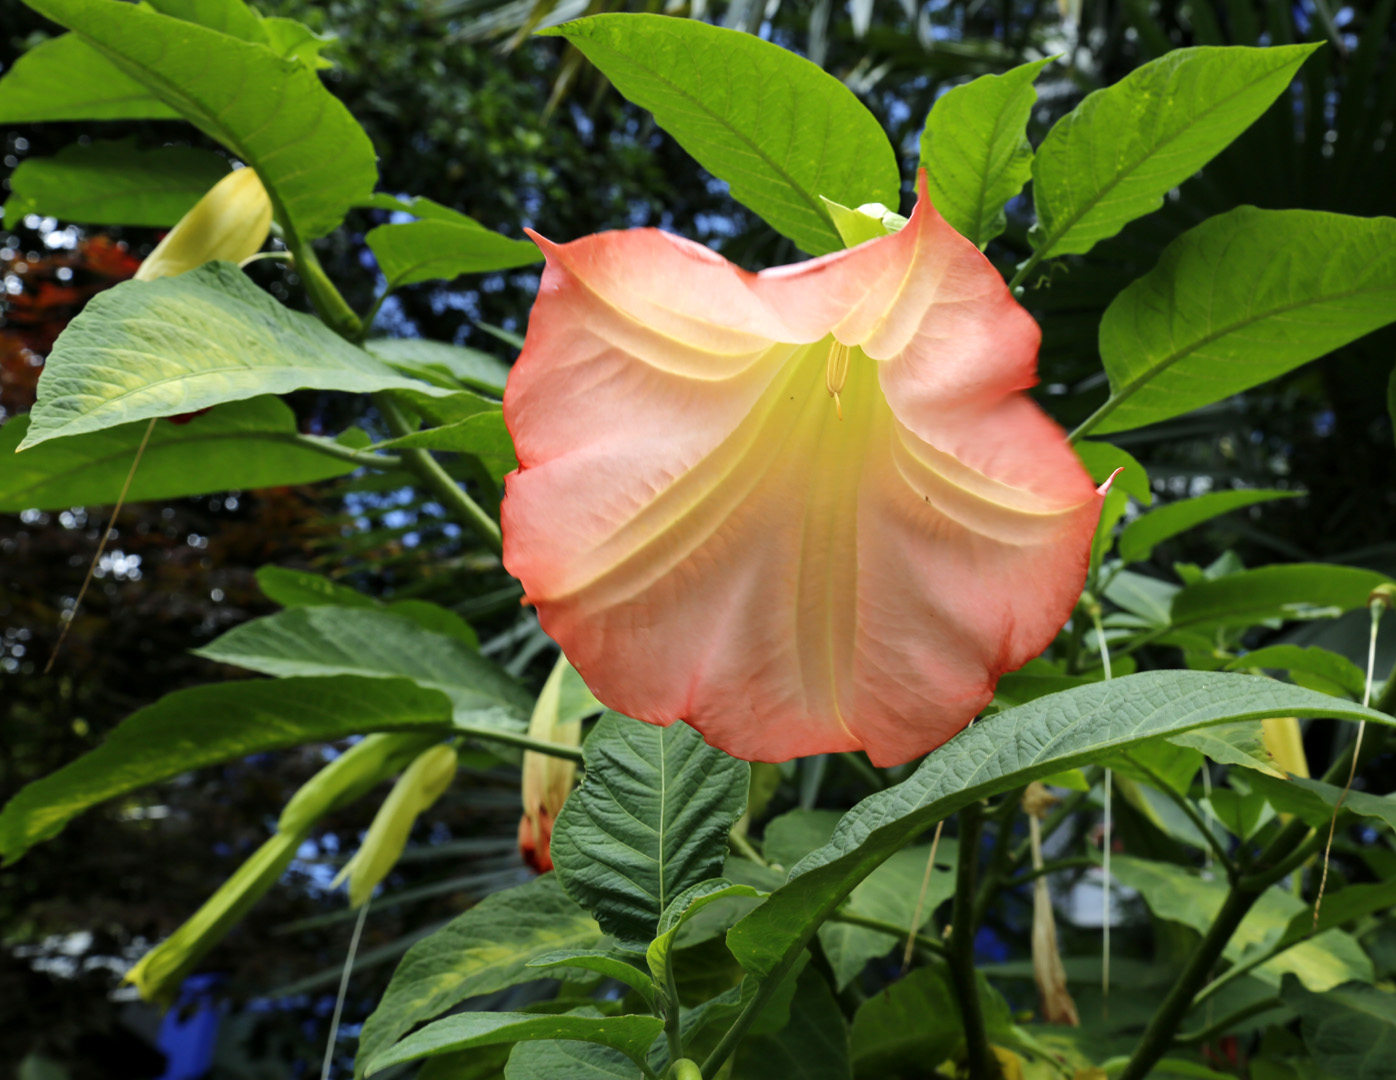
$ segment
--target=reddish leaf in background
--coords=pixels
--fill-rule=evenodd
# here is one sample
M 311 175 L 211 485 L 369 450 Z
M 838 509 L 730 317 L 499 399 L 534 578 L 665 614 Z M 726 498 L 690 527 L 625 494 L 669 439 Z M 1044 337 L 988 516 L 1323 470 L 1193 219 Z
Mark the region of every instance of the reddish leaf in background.
M 1064 622 L 1083 584 L 1101 498 L 1057 427 L 1022 391 L 1035 383 L 1039 329 L 981 253 L 935 213 L 921 177 L 918 206 L 902 232 L 806 263 L 751 275 L 695 243 L 654 230 L 615 231 L 559 246 L 539 239 L 548 260 L 523 351 L 509 381 L 503 405 L 521 467 L 508 478 L 503 511 L 505 565 L 522 583 L 542 622 L 602 703 L 657 725 L 685 718 L 715 746 L 752 761 L 863 748 L 879 766 L 911 760 L 950 739 L 990 700 L 997 677 L 1040 653 Z
M 20 292 L 4 296 L 3 318 L 0 322 L 0 406 L 8 415 L 28 411 L 34 401 L 36 383 L 52 343 L 91 296 L 133 276 L 141 262 L 127 251 L 125 244 L 103 236 L 80 239 L 75 250 L 52 252 L 33 260 L 7 247 L 0 255 L 7 263 L 0 270 L 21 282 Z

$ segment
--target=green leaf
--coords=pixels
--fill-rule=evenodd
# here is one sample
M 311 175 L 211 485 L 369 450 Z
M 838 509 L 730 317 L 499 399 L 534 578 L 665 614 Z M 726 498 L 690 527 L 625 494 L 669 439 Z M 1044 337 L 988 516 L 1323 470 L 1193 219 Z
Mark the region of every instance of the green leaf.
M 915 914 L 930 851 L 930 845 L 917 845 L 899 850 L 853 889 L 843 910 L 851 914 L 880 920 L 904 928 L 900 936 L 835 921 L 826 922 L 819 928 L 819 939 L 835 976 L 836 989 L 841 991 L 859 976 L 869 961 L 884 956 L 902 944 Z M 943 838 L 936 852 L 937 867 L 930 878 L 916 931 L 920 930 L 933 919 L 938 908 L 954 891 L 954 865 L 957 849 L 956 841 Z
M 721 873 L 730 829 L 744 808 L 749 781 L 749 765 L 707 745 L 695 730 L 681 722 L 658 728 L 608 711 L 595 726 L 584 744 L 585 774 L 581 787 L 567 799 L 554 827 L 550 851 L 561 884 L 572 898 L 593 912 L 602 927 L 619 940 L 645 947 L 655 936 L 661 915 L 683 890 Z
M 514 447 L 501 410 L 496 408 L 442 426 L 428 428 L 378 444 L 376 450 L 389 450 L 415 448 L 471 454 L 479 458 L 493 478 L 498 481 L 518 467 Z
M 1054 125 L 1033 159 L 1033 189 L 1038 222 L 1030 237 L 1041 258 L 1086 252 L 1098 242 L 1115 235 L 1125 224 L 1157 209 L 1170 189 L 1188 179 L 1260 117 L 1288 85 L 1316 44 L 1255 49 L 1235 47 L 1200 47 L 1175 50 L 1131 72 L 1116 85 L 1094 92 Z
M 939 964 L 915 969 L 860 1005 L 852 1025 L 852 1055 L 855 1074 L 861 1078 L 881 1078 L 900 1074 L 933 1075 L 936 1066 L 962 1052 L 965 1035 L 959 1000 L 943 965 Z M 981 977 L 977 979 L 990 1036 L 1005 1033 L 1011 1020 L 1003 1001 Z
M 163 14 L 197 24 L 244 41 L 266 44 L 267 36 L 260 16 L 241 0 L 147 0 L 151 7 Z
M 321 55 L 324 50 L 334 45 L 336 41 L 334 35 L 320 36 L 305 25 L 293 19 L 281 17 L 265 17 L 262 21 L 268 45 L 277 55 L 298 60 L 309 69 L 313 71 L 334 67 L 334 63 Z
M 1005 229 L 1004 205 L 1021 191 L 1032 171 L 1033 151 L 1026 137 L 1026 125 L 1037 97 L 1033 84 L 1051 57 L 1018 66 L 1000 75 L 988 74 L 950 90 L 935 101 L 920 140 L 920 167 L 927 170 L 931 201 L 944 218 L 981 250 Z
M 872 870 L 929 827 L 968 804 L 1022 786 L 1034 779 L 1097 761 L 1111 751 L 1212 724 L 1281 715 L 1326 716 L 1396 725 L 1388 715 L 1265 678 L 1192 671 L 1146 672 L 1068 690 L 989 717 L 968 728 L 923 761 L 911 778 L 867 798 L 844 817 L 830 842 L 792 868 L 791 880 L 729 932 L 728 945 L 747 970 L 763 976 L 779 966 Z
M 675 939 L 684 923 L 693 915 L 712 902 L 731 897 L 755 897 L 759 895 L 756 889 L 749 886 L 735 884 L 723 878 L 714 878 L 691 886 L 683 891 L 670 902 L 661 915 L 656 934 L 646 950 L 646 959 L 656 987 L 666 987 L 670 975 L 669 966 Z
M 1357 981 L 1318 993 L 1308 991 L 1296 980 L 1286 980 L 1281 995 L 1282 1001 L 1300 1014 L 1305 1044 L 1317 1065 L 1332 1076 L 1375 1080 L 1396 1080 L 1396 994 Z
M 419 338 L 387 338 L 368 341 L 365 347 L 381 360 L 407 375 L 434 383 L 443 376 L 468 387 L 497 397 L 502 396 L 510 369 L 508 364 L 487 353 L 472 349 Z
M 305 388 L 365 392 L 396 388 L 434 397 L 449 393 L 403 376 L 370 354 L 346 342 L 312 316 L 290 310 L 255 285 L 232 263 L 214 262 L 176 277 L 122 283 L 94 297 L 58 338 L 48 358 L 22 450 L 55 437 L 77 435 L 143 419 L 196 411 L 222 403 Z
M 1284 374 L 1396 319 L 1396 218 L 1363 218 L 1306 210 L 1278 211 L 1241 207 L 1208 219 L 1170 243 L 1155 268 L 1125 288 L 1111 303 L 1100 325 L 1100 347 L 1112 396 L 1087 424 L 1102 432 L 1121 431 L 1175 417 Z
M 357 607 L 301 606 L 241 624 L 198 651 L 197 656 L 278 677 L 348 674 L 388 678 L 406 677 L 420 686 L 443 691 L 452 701 L 456 723 L 521 731 L 532 705 L 530 694 L 499 668 L 456 636 L 433 633 L 389 611 Z
M 1249 626 L 1266 619 L 1299 619 L 1334 616 L 1343 612 L 1367 606 L 1371 590 L 1392 580 L 1377 572 L 1329 563 L 1271 565 L 1184 587 L 1173 599 L 1170 618 L 1176 626 L 1203 622 L 1231 626 Z
M 348 474 L 358 466 L 314 448 L 314 442 L 300 438 L 293 412 L 277 398 L 263 397 L 223 405 L 182 425 L 160 421 L 154 428 L 128 494 L 128 501 L 161 500 L 206 493 L 311 483 Z M 149 423 L 140 421 L 43 443 L 16 456 L 15 449 L 30 429 L 30 416 L 22 415 L 9 420 L 0 431 L 0 512 L 15 512 L 30 508 L 56 510 L 76 506 L 101 506 L 116 502 Z M 360 429 L 350 429 L 339 444 L 363 446 L 368 439 Z
M 1125 527 L 1119 541 L 1119 555 L 1126 563 L 1142 562 L 1150 558 L 1156 545 L 1214 518 L 1241 508 L 1272 500 L 1296 497 L 1306 493 L 1269 489 L 1211 492 L 1164 505 L 1129 522 Z
M 595 948 L 604 938 L 598 925 L 561 891 L 555 875 L 547 874 L 515 888 L 490 895 L 439 930 L 413 945 L 402 959 L 378 1005 L 363 1026 L 356 1062 L 356 1076 L 361 1076 L 368 1062 L 421 1022 L 443 1014 L 463 1000 L 541 978 L 562 979 L 581 976 L 581 971 L 561 969 L 539 970 L 528 967 L 531 960 L 559 950 Z
M 389 292 L 410 284 L 436 279 L 451 280 L 463 274 L 498 271 L 542 262 L 542 254 L 531 241 L 512 239 L 490 230 L 464 215 L 460 215 L 461 223 L 433 220 L 383 225 L 369 231 L 365 238 L 386 278 Z
M 862 243 L 888 235 L 892 230 L 884 223 L 892 213 L 880 204 L 865 204 L 866 210 L 862 207 L 852 209 L 821 195 L 821 203 L 828 214 L 845 247 L 852 248 Z M 905 225 L 905 218 L 900 222 Z
M 1111 490 L 1121 490 L 1146 506 L 1152 504 L 1152 491 L 1147 473 L 1141 464 L 1127 451 L 1108 443 L 1092 441 L 1082 441 L 1075 444 L 1074 449 L 1094 481 L 1098 484 L 1102 483 L 1121 467 L 1124 471 L 1115 479 Z
M 529 968 L 550 968 L 567 967 L 594 972 L 623 983 L 640 994 L 648 1006 L 653 1007 L 655 986 L 651 978 L 642 970 L 626 960 L 608 953 L 591 950 L 557 950 L 540 955 L 528 963 Z
M 568 1015 L 555 1016 L 500 1012 L 496 1013 L 464 1013 L 432 1023 L 371 1059 L 366 1072 L 370 1076 L 392 1065 L 467 1049 L 525 1041 L 566 1039 L 598 1044 L 620 1051 L 632 1060 L 639 1061 L 663 1027 L 663 1021 L 656 1017 L 636 1015 L 597 1018 Z
M 803 1080 L 851 1080 L 848 1026 L 838 1003 L 824 978 L 812 969 L 806 969 L 799 977 L 791 1007 L 789 1022 L 774 1033 L 748 1037 L 738 1047 L 732 1068 L 732 1080 L 770 1080 L 775 1077 Z
M 1156 917 L 1181 923 L 1203 934 L 1209 930 L 1227 896 L 1228 886 L 1222 881 L 1202 879 L 1185 868 L 1172 864 L 1121 856 L 1112 861 L 1112 873 L 1119 883 L 1138 891 Z M 1338 930 L 1329 930 L 1310 941 L 1292 947 L 1254 970 L 1254 976 L 1277 986 L 1284 972 L 1296 974 L 1310 989 L 1327 990 L 1353 978 L 1372 979 L 1371 961 L 1352 937 Z M 1312 909 L 1302 900 L 1276 887 L 1262 894 L 1226 946 L 1223 956 L 1233 964 L 1243 958 L 1247 950 L 1265 948 L 1280 938 L 1295 915 L 1306 910 L 1312 918 Z
M 1312 909 L 1308 908 L 1296 913 L 1273 948 L 1286 948 L 1324 931 L 1384 911 L 1396 905 L 1396 881 L 1387 881 L 1375 884 L 1349 885 L 1326 893 L 1320 906 L 1317 930 Z
M 1396 830 L 1396 797 L 1375 795 L 1358 790 L 1348 791 L 1345 797 L 1342 788 L 1318 780 L 1294 776 L 1286 779 L 1274 779 L 1266 776 L 1248 777 L 1249 782 L 1267 798 L 1278 811 L 1293 814 L 1314 828 L 1328 828 L 1341 797 L 1343 812 L 1378 820 Z
M 75 120 L 150 119 L 179 119 L 179 113 L 156 97 L 143 85 L 76 34 L 63 34 L 40 43 L 21 55 L 0 82 L 0 123 L 22 123 Z
M 1217 763 L 1238 765 L 1284 779 L 1284 774 L 1274 765 L 1272 756 L 1266 748 L 1261 724 L 1257 721 L 1244 721 L 1230 724 L 1219 724 L 1174 736 L 1169 740 L 1178 745 L 1195 749 Z
M 91 225 L 172 226 L 228 172 L 228 161 L 209 151 L 180 147 L 138 148 L 133 140 L 107 141 L 68 145 L 51 158 L 26 158 L 10 175 L 11 194 L 4 207 L 5 226 L 14 229 L 25 214 L 49 215 L 64 221 Z
M 1296 683 L 1324 692 L 1333 692 L 1333 688 L 1359 700 L 1365 691 L 1366 677 L 1363 670 L 1346 657 L 1317 646 L 1275 645 L 1251 651 L 1228 662 L 1226 666 L 1228 670 L 1261 669 L 1276 669 L 1288 671 Z M 1319 685 L 1305 681 L 1304 676 L 1313 676 Z
M 275 682 L 252 680 L 200 686 L 174 692 L 126 718 L 98 748 L 52 774 L 23 788 L 0 812 L 0 855 L 11 862 L 35 844 L 57 835 L 71 818 L 95 805 L 193 769 L 254 754 L 373 731 L 450 730 L 450 703 L 438 692 L 417 687 L 405 679 L 372 679 L 345 677 L 292 679 Z
M 604 14 L 576 20 L 540 33 L 565 37 L 602 71 L 622 95 L 653 113 L 657 122 L 711 174 L 729 183 L 732 196 L 813 256 L 840 250 L 843 244 L 819 198 L 823 195 L 850 208 L 875 201 L 897 209 L 900 183 L 896 155 L 879 123 L 843 83 L 803 57 L 753 36 L 689 19 L 646 14 Z
M 623 1054 L 607 1047 L 587 1043 L 560 1041 L 535 1041 L 516 1044 L 503 1071 L 505 1080 L 641 1080 L 642 1075 L 638 1066 Z
M 377 171 L 372 143 L 347 110 L 299 60 L 279 57 L 269 48 L 133 4 L 112 3 L 108 0 L 29 0 L 30 8 L 72 30 L 167 105 L 257 170 L 273 201 L 278 221 L 290 233 L 306 241 L 326 234 L 338 226 L 347 210 L 372 191 Z

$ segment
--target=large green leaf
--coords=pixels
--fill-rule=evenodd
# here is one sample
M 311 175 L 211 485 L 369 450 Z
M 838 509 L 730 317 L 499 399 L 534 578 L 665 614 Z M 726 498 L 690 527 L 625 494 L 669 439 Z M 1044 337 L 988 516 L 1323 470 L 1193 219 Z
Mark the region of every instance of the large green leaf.
M 823 977 L 811 967 L 799 976 L 791 1008 L 790 1021 L 776 1032 L 746 1038 L 737 1050 L 731 1072 L 732 1080 L 770 1080 L 773 1076 L 792 1080 L 851 1080 L 848 1026 L 841 1008 Z
M 618 939 L 644 947 L 654 938 L 661 915 L 683 890 L 721 873 L 730 829 L 744 809 L 749 782 L 749 765 L 707 745 L 696 731 L 681 721 L 659 728 L 608 711 L 595 726 L 584 745 L 585 774 L 581 787 L 569 797 L 558 817 L 551 840 L 551 856 L 562 885 L 575 900 L 594 913 L 603 928 Z
M 1169 190 L 1189 178 L 1255 121 L 1284 90 L 1316 44 L 1267 48 L 1203 47 L 1175 50 L 1133 71 L 1114 86 L 1094 92 L 1052 127 L 1033 161 L 1033 189 L 1038 222 L 1031 236 L 1042 258 L 1086 252 L 1099 241 L 1115 235 L 1128 222 L 1156 210 Z
M 64 34 L 38 44 L 23 54 L 0 81 L 0 123 L 23 123 L 74 120 L 147 119 L 178 119 L 179 113 L 152 94 L 149 90 L 76 34 Z
M 601 942 L 603 936 L 597 923 L 563 893 L 554 875 L 545 875 L 521 886 L 491 895 L 435 933 L 413 945 L 403 957 L 377 1007 L 363 1026 L 356 1062 L 356 1075 L 362 1075 L 367 1062 L 422 1022 L 440 1015 L 465 999 L 533 980 L 592 976 L 559 968 L 529 968 L 531 960 L 554 951 L 590 948 Z
M 58 436 L 77 435 L 139 420 L 190 412 L 227 402 L 306 388 L 366 392 L 395 388 L 435 397 L 450 393 L 401 375 L 374 356 L 344 341 L 313 317 L 290 310 L 255 285 L 233 263 L 215 262 L 176 277 L 125 282 L 93 298 L 56 341 L 39 382 L 38 398 L 22 450 Z
M 843 83 L 795 53 L 750 35 L 689 19 L 645 14 L 606 14 L 576 20 L 541 33 L 564 36 L 608 77 L 620 93 L 653 113 L 657 122 L 708 171 L 729 183 L 732 195 L 812 255 L 841 250 L 842 242 L 819 198 L 823 196 L 850 207 L 878 201 L 896 210 L 899 199 L 897 156 L 878 122 Z
M 955 229 L 982 249 L 1005 229 L 1004 205 L 1018 194 L 1031 174 L 1033 153 L 1026 137 L 1026 124 L 1037 97 L 1033 84 L 1044 66 L 1050 62 L 1049 58 L 1018 66 L 1001 75 L 989 74 L 952 89 L 935 101 L 920 140 L 920 167 L 927 170 L 930 196 L 935 207 Z
M 1149 559 L 1156 545 L 1214 518 L 1251 505 L 1279 499 L 1297 497 L 1304 492 L 1264 489 L 1211 492 L 1164 505 L 1131 521 L 1125 527 L 1119 539 L 1119 555 L 1127 564 Z
M 1183 588 L 1172 600 L 1171 617 L 1173 624 L 1214 623 L 1236 626 L 1248 626 L 1270 618 L 1307 618 L 1329 616 L 1367 606 L 1371 590 L 1391 580 L 1378 572 L 1352 567 L 1321 563 L 1273 565 L 1200 582 Z
M 1110 751 L 1128 748 L 1152 738 L 1225 722 L 1281 715 L 1322 716 L 1396 724 L 1388 715 L 1266 678 L 1191 671 L 1145 672 L 1065 691 L 983 719 L 928 756 L 909 779 L 867 798 L 844 817 L 830 842 L 801 861 L 791 872 L 791 880 L 729 932 L 728 945 L 748 970 L 763 976 L 781 966 L 862 879 L 927 828 L 970 803 L 1025 785 L 1031 780 L 1099 760 Z
M 1202 878 L 1174 864 L 1121 856 L 1112 861 L 1112 875 L 1124 886 L 1136 890 L 1157 917 L 1181 923 L 1203 934 L 1210 928 L 1229 893 L 1226 882 Z M 1285 972 L 1297 975 L 1309 989 L 1326 990 L 1352 979 L 1372 979 L 1372 963 L 1355 940 L 1340 930 L 1330 929 L 1308 941 L 1297 944 L 1254 970 L 1254 976 L 1277 985 Z M 1295 915 L 1312 910 L 1303 900 L 1275 886 L 1261 895 L 1231 938 L 1223 955 L 1234 964 L 1250 950 L 1261 949 L 1279 940 Z
M 151 7 L 164 14 L 198 24 L 245 41 L 266 44 L 267 36 L 261 17 L 242 0 L 147 0 Z
M 1154 269 L 1125 288 L 1110 305 L 1100 325 L 1100 350 L 1110 382 L 1112 396 L 1088 423 L 1101 432 L 1126 430 L 1177 416 L 1288 372 L 1396 319 L 1396 218 L 1363 218 L 1306 210 L 1276 211 L 1242 207 L 1206 220 L 1171 243 Z
M 489 354 L 475 349 L 450 345 L 421 338 L 383 339 L 368 340 L 365 347 L 373 354 L 403 373 L 432 382 L 444 378 L 497 397 L 503 394 L 510 369 L 508 364 Z
M 501 409 L 495 408 L 440 426 L 427 428 L 378 444 L 374 449 L 385 450 L 416 448 L 471 454 L 478 458 L 493 478 L 498 481 L 518 467 L 514 446 Z
M 99 803 L 199 767 L 267 751 L 376 731 L 450 729 L 450 702 L 441 694 L 404 680 L 345 677 L 238 681 L 179 690 L 127 717 L 98 748 L 52 774 L 25 787 L 0 813 L 0 856 L 13 861 L 34 845 L 57 834 L 72 817 Z
M 27 158 L 9 175 L 11 195 L 4 205 L 5 225 L 13 230 L 24 215 L 33 213 L 81 224 L 137 226 L 172 226 L 228 172 L 228 161 L 209 151 L 182 147 L 138 148 L 134 141 L 100 141 L 67 146 L 50 158 Z
M 1281 999 L 1300 1015 L 1305 1044 L 1317 1065 L 1332 1076 L 1360 1080 L 1396 1080 L 1396 993 L 1358 982 L 1315 993 L 1306 989 L 1296 980 L 1286 980 Z
M 26 0 L 33 9 L 73 31 L 158 98 L 257 170 L 268 191 L 283 229 L 307 241 L 336 229 L 347 210 L 369 194 L 377 177 L 374 148 L 360 126 L 300 60 L 278 56 L 269 48 L 137 5 L 100 0 Z
M 1342 812 L 1383 821 L 1389 828 L 1396 829 L 1396 797 L 1355 790 L 1344 792 L 1343 788 L 1315 779 L 1294 776 L 1287 779 L 1276 779 L 1263 775 L 1247 778 L 1249 783 L 1269 800 L 1277 810 L 1295 815 L 1315 829 L 1327 828 L 1337 811 L 1341 799 Z
M 365 238 L 386 278 L 388 290 L 434 279 L 453 279 L 463 274 L 498 271 L 532 264 L 542 260 L 542 255 L 532 241 L 512 239 L 492 231 L 461 214 L 461 223 L 433 220 L 384 225 L 371 230 Z
M 226 404 L 185 424 L 158 422 L 152 432 L 128 494 L 129 501 L 168 499 L 205 493 L 310 483 L 347 474 L 358 466 L 315 447 L 317 440 L 300 437 L 293 412 L 277 398 L 264 397 Z M 149 423 L 142 421 L 43 443 L 15 457 L 15 449 L 28 431 L 31 417 L 23 414 L 8 421 L 0 431 L 0 512 L 105 505 L 116 502 Z M 362 447 L 369 439 L 360 429 L 351 429 L 341 440 L 342 445 Z
M 372 1075 L 389 1066 L 473 1048 L 535 1040 L 576 1040 L 606 1046 L 621 1052 L 633 1060 L 640 1060 L 663 1027 L 663 1021 L 654 1016 L 628 1015 L 612 1017 L 557 1016 L 497 1012 L 493 1013 L 464 1013 L 435 1022 L 370 1059 L 366 1075 Z
M 424 687 L 440 690 L 452 700 L 458 723 L 518 729 L 525 723 L 533 702 L 525 689 L 458 637 L 432 632 L 392 612 L 361 607 L 301 606 L 238 625 L 196 653 L 212 660 L 279 677 L 349 674 L 387 678 L 407 678 Z

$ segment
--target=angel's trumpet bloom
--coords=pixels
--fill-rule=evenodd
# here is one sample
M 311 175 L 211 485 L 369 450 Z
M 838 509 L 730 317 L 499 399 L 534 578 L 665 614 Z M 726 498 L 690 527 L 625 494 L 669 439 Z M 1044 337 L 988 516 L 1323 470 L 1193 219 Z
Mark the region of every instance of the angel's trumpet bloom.
M 863 748 L 879 766 L 907 761 L 945 742 L 990 701 L 997 677 L 1038 654 L 1061 627 L 1081 591 L 1101 498 L 1057 427 L 1022 391 L 1034 384 L 1040 331 L 981 253 L 935 213 L 921 177 L 918 207 L 902 231 L 808 262 L 751 275 L 697 244 L 651 229 L 607 233 L 559 246 L 536 237 L 548 259 L 524 348 L 508 383 L 503 406 L 521 467 L 508 478 L 503 511 L 505 561 L 553 636 L 602 703 L 657 725 L 684 718 L 716 746 L 751 761 Z
M 250 167 L 231 172 L 211 188 L 162 239 L 140 266 L 135 276 L 137 280 L 148 280 L 180 274 L 214 260 L 241 262 L 260 250 L 268 236 L 273 214 L 271 201 L 255 170 Z

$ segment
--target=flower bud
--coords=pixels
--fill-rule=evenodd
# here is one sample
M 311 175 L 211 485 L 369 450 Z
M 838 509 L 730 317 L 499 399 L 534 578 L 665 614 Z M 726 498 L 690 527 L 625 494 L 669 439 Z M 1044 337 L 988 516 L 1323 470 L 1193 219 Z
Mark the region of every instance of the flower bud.
M 241 262 L 260 250 L 268 237 L 273 213 L 271 201 L 255 170 L 250 167 L 231 172 L 210 189 L 158 244 L 137 270 L 134 278 L 146 281 L 180 274 L 214 260 Z
M 1080 1023 L 1076 1007 L 1067 987 L 1067 982 L 1058 944 L 1054 912 L 1046 876 L 1041 873 L 1043 862 L 1040 820 L 1045 817 L 1057 800 L 1040 781 L 1033 781 L 1026 789 L 1022 798 L 1022 805 L 1029 818 L 1031 856 L 1034 869 L 1039 872 L 1034 882 L 1033 915 L 1031 943 L 1034 978 L 1038 991 L 1042 1017 L 1047 1022 L 1077 1027 Z
M 297 791 L 282 811 L 278 824 L 281 832 L 298 832 L 306 829 L 323 816 L 361 797 L 383 780 L 400 770 L 438 740 L 438 736 L 416 733 L 369 734 L 318 772 Z
M 551 870 L 550 841 L 554 821 L 575 784 L 577 767 L 574 761 L 543 753 L 526 751 L 523 757 L 522 796 L 524 813 L 520 822 L 518 838 L 520 851 L 525 861 L 540 873 Z M 560 658 L 542 689 L 531 717 L 528 735 L 534 739 L 563 746 L 579 747 L 581 739 L 581 723 L 576 708 L 563 708 L 564 692 L 569 684 L 580 684 L 580 679 L 564 656 Z
M 449 786 L 457 771 L 458 759 L 454 747 L 439 743 L 417 756 L 400 777 L 378 811 L 359 850 L 341 870 L 332 883 L 334 888 L 348 878 L 351 907 L 359 907 L 370 898 L 373 890 L 392 869 L 405 847 L 410 831 L 418 816 L 430 808 Z
M 278 832 L 266 841 L 198 910 L 166 940 L 148 952 L 127 972 L 124 981 L 134 984 L 145 1001 L 172 1002 L 184 979 L 200 961 L 280 878 L 304 839 L 304 834 Z
M 1264 746 L 1278 768 L 1287 774 L 1305 778 L 1311 776 L 1302 741 L 1302 733 L 1296 717 L 1274 717 L 1261 720 Z

